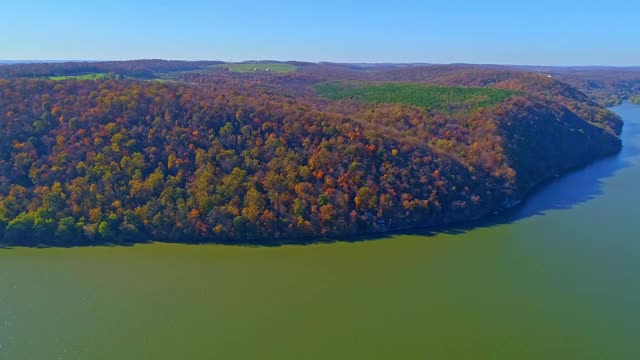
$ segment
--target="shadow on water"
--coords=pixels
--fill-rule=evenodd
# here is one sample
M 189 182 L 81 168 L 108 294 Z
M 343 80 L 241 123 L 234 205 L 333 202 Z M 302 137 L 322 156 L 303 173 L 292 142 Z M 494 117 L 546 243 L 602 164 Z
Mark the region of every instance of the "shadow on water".
M 621 152 L 616 155 L 597 161 L 583 168 L 541 185 L 528 196 L 522 204 L 512 209 L 475 221 L 437 227 L 358 235 L 349 237 L 296 239 L 292 240 L 247 242 L 229 241 L 192 242 L 186 241 L 165 241 L 169 243 L 174 243 L 198 245 L 207 243 L 214 244 L 253 247 L 276 247 L 286 245 L 306 245 L 322 243 L 375 241 L 398 235 L 434 236 L 440 234 L 461 234 L 475 229 L 510 224 L 530 217 L 544 215 L 547 211 L 558 210 L 568 210 L 579 204 L 587 202 L 604 194 L 603 186 L 605 179 L 612 177 L 618 172 L 635 164 L 640 157 L 640 106 L 625 104 L 611 109 L 622 116 L 625 121 L 624 129 L 621 135 L 623 146 Z M 142 240 L 135 242 L 119 243 L 71 244 L 50 245 L 46 244 L 32 244 L 27 246 L 37 248 L 58 247 L 62 248 L 99 246 L 99 247 L 122 246 L 132 246 L 137 244 L 152 243 L 153 241 Z M 0 244 L 0 249 L 10 249 L 16 246 L 25 246 L 24 244 Z
M 0 242 L 0 250 L 10 250 L 18 247 L 39 249 L 54 248 L 79 248 L 102 247 L 129 247 L 141 244 L 154 243 L 150 240 L 144 240 L 132 242 L 131 241 L 123 242 L 96 242 L 74 243 L 56 243 L 54 244 L 46 242 L 41 242 L 35 241 L 14 243 L 10 242 Z

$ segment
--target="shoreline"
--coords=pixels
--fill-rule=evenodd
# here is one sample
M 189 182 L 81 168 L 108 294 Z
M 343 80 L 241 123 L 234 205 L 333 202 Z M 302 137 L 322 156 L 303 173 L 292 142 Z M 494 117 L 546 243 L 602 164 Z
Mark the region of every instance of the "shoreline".
M 142 239 L 138 241 L 104 242 L 96 241 L 81 241 L 55 243 L 57 241 L 48 241 L 8 242 L 0 240 L 0 249 L 7 248 L 60 248 L 83 247 L 111 247 L 120 246 L 124 247 L 142 244 L 158 243 L 196 245 L 222 245 L 256 247 L 275 247 L 289 245 L 301 246 L 326 243 L 374 241 L 400 235 L 416 235 L 431 236 L 441 233 L 454 233 L 470 231 L 476 228 L 510 223 L 514 221 L 514 217 L 530 200 L 534 196 L 542 190 L 565 177 L 579 172 L 602 161 L 607 161 L 618 156 L 621 152 L 624 146 L 622 142 L 622 131 L 617 135 L 621 145 L 615 152 L 610 152 L 586 162 L 572 166 L 557 174 L 552 174 L 544 178 L 506 205 L 488 209 L 474 218 L 444 222 L 436 225 L 410 226 L 402 228 L 339 235 L 298 237 L 279 239 L 252 239 L 244 241 L 207 239 L 191 239 L 182 241 L 166 240 L 153 240 L 146 233 L 141 233 Z M 638 106 L 626 100 L 622 105 L 627 104 Z M 611 111 L 614 107 L 606 108 Z

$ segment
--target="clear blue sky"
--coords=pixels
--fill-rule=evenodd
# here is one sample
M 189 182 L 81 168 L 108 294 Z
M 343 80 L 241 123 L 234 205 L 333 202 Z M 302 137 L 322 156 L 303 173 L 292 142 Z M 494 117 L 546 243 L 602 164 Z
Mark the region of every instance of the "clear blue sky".
M 133 0 L 82 1 L 76 0 L 2 0 L 0 7 L 0 59 L 88 59 L 105 60 L 147 58 L 182 59 L 203 59 L 232 61 L 261 59 L 354 62 L 503 63 L 545 65 L 640 65 L 640 1 L 628 0 L 553 0 L 520 1 L 488 0 L 409 0 L 334 1 L 274 0 L 269 1 Z

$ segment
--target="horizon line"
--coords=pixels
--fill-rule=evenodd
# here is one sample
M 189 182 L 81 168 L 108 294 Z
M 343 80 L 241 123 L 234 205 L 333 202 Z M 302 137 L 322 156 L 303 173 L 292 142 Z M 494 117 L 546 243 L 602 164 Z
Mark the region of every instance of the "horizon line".
M 596 64 L 585 65 L 529 64 L 507 63 L 484 63 L 462 62 L 446 62 L 441 63 L 435 62 L 423 62 L 419 61 L 409 62 L 379 61 L 381 62 L 343 61 L 329 61 L 325 60 L 317 61 L 301 60 L 251 59 L 233 61 L 209 59 L 179 59 L 157 58 L 132 58 L 128 59 L 0 59 L 0 64 L 36 64 L 59 63 L 90 62 L 117 62 L 140 61 L 173 61 L 196 62 L 217 62 L 232 63 L 271 62 L 300 62 L 316 64 L 336 64 L 359 65 L 425 65 L 429 66 L 446 65 L 464 65 L 487 66 L 507 66 L 530 67 L 546 67 L 569 68 L 640 68 L 640 64 L 636 65 L 618 65 Z

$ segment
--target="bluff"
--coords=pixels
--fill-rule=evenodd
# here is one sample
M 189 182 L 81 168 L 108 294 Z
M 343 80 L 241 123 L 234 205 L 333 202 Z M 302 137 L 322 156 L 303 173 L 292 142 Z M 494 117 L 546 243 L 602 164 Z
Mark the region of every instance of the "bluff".
M 305 64 L 304 68 L 291 74 L 234 74 L 220 71 L 194 74 L 190 66 L 180 63 L 179 68 L 189 67 L 189 72 L 177 74 L 175 82 L 143 81 L 134 79 L 68 80 L 31 79 L 18 76 L 0 80 L 0 235 L 3 243 L 26 245 L 84 245 L 100 243 L 127 243 L 151 240 L 185 242 L 270 243 L 408 229 L 477 219 L 523 199 L 537 184 L 620 150 L 621 120 L 574 88 L 556 80 L 524 72 L 472 69 L 441 69 L 437 76 L 424 74 L 432 69 L 395 69 L 373 72 L 342 68 L 335 72 L 323 65 Z M 388 101 L 360 96 L 330 99 L 317 93 L 314 86 L 333 79 L 358 81 L 361 87 L 392 83 L 400 91 L 411 89 L 411 93 L 392 94 Z M 427 84 L 439 100 L 427 107 L 413 101 L 419 88 L 397 84 Z M 24 66 L 4 71 L 15 75 L 27 70 Z M 50 74 L 41 64 L 33 71 Z M 73 74 L 72 65 L 65 65 L 65 74 Z

